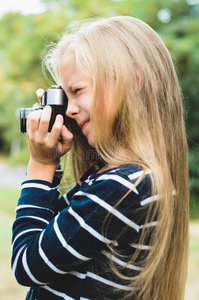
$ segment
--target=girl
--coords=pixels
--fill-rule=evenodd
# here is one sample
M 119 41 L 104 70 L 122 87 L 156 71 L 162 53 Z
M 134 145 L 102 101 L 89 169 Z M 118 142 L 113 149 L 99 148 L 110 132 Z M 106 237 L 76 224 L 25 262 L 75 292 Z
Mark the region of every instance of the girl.
M 17 215 L 13 228 L 13 245 L 12 268 L 18 282 L 31 288 L 26 299 L 91 299 L 182 300 L 184 295 L 187 267 L 188 237 L 188 191 L 187 146 L 184 127 L 182 103 L 178 81 L 171 58 L 161 39 L 147 24 L 133 17 L 119 16 L 106 19 L 93 20 L 81 25 L 77 31 L 66 31 L 57 45 L 53 45 L 45 60 L 45 64 L 57 83 L 62 86 L 68 98 L 67 117 L 67 128 L 63 123 L 63 117 L 58 115 L 51 132 L 47 132 L 52 108 L 47 106 L 44 110 L 38 110 L 30 114 L 27 121 L 27 133 L 30 155 L 26 181 L 22 183 L 21 194 L 16 211 Z M 53 180 L 60 157 L 70 150 L 72 158 L 72 165 L 76 186 L 62 197 L 58 199 L 59 191 Z

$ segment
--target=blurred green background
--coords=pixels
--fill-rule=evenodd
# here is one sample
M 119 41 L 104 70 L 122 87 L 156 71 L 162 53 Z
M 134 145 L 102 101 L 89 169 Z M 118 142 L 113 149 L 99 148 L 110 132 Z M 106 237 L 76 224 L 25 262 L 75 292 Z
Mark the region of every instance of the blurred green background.
M 57 41 L 60 33 L 69 25 L 87 18 L 98 16 L 106 17 L 117 14 L 130 15 L 141 19 L 146 22 L 159 33 L 169 50 L 175 64 L 184 98 L 185 116 L 189 149 L 190 197 L 191 232 L 189 270 L 186 299 L 193 300 L 199 299 L 199 218 L 199 0 L 96 0 L 43 0 L 42 2 L 45 7 L 45 12 L 36 14 L 6 13 L 0 17 L 0 238 L 1 242 L 0 253 L 0 299 L 8 300 L 13 299 L 25 299 L 26 288 L 18 286 L 14 279 L 10 270 L 10 255 L 11 227 L 15 216 L 14 211 L 19 193 L 20 182 L 25 174 L 25 169 L 29 156 L 27 146 L 26 136 L 19 133 L 19 108 L 24 107 L 31 107 L 36 100 L 35 91 L 40 87 L 46 89 L 53 83 L 47 81 L 42 72 L 41 63 L 45 53 L 45 46 L 52 41 Z

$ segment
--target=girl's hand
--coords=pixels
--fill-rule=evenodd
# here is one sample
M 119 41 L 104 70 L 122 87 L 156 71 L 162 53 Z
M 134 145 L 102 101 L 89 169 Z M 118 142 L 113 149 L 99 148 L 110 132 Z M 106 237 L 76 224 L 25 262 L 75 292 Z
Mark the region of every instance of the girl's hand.
M 51 115 L 52 110 L 50 106 L 45 106 L 43 110 L 39 110 L 35 111 L 28 115 L 27 120 L 27 131 L 28 141 L 31 159 L 45 165 L 57 165 L 60 157 L 70 150 L 72 144 L 72 140 L 73 136 L 72 135 L 63 124 L 63 117 L 60 115 L 57 116 L 54 124 L 51 131 L 52 132 L 48 132 L 49 123 Z M 59 140 L 60 136 L 62 136 L 62 141 Z
M 36 103 L 32 106 L 35 108 L 41 105 L 41 103 L 42 97 L 45 91 L 44 90 L 40 88 L 41 89 L 36 90 L 36 94 L 39 101 L 39 102 Z
M 48 132 L 49 123 L 51 116 L 52 110 L 50 106 L 45 106 L 43 110 L 37 110 L 28 115 L 27 120 L 27 132 L 28 142 L 30 154 L 30 160 L 28 168 L 27 177 L 29 179 L 40 179 L 50 181 L 52 182 L 55 170 L 59 161 L 59 158 L 67 152 L 69 151 L 72 145 L 73 135 L 66 127 L 63 123 L 63 117 L 60 115 L 57 116 L 54 124 L 52 128 L 51 132 Z M 62 136 L 62 140 L 60 142 L 60 136 Z

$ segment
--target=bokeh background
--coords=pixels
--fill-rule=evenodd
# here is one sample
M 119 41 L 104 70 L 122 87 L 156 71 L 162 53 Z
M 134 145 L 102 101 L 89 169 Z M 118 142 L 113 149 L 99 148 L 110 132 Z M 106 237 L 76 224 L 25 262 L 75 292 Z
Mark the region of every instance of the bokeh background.
M 45 54 L 45 47 L 52 41 L 57 41 L 59 36 L 65 27 L 77 24 L 83 19 L 97 16 L 105 17 L 117 14 L 130 15 L 141 19 L 146 22 L 159 33 L 169 50 L 175 64 L 183 95 L 189 152 L 190 194 L 190 243 L 189 268 L 186 293 L 186 300 L 199 300 L 199 294 L 199 0 L 80 0 L 54 0 L 32 1 L 24 1 L 23 9 L 17 10 L 17 1 L 15 1 L 15 9 L 11 11 L 4 11 L 3 3 L 0 4 L 0 299 L 7 300 L 16 299 L 14 300 L 24 299 L 27 289 L 18 285 L 15 281 L 10 268 L 11 242 L 11 229 L 15 216 L 14 211 L 20 191 L 20 183 L 25 177 L 26 167 L 29 157 L 27 146 L 26 136 L 19 133 L 19 111 L 21 107 L 31 107 L 33 103 L 37 101 L 35 94 L 35 90 L 40 87 L 46 89 L 52 84 L 42 73 L 42 59 Z M 66 171 L 67 180 L 70 180 L 70 173 Z

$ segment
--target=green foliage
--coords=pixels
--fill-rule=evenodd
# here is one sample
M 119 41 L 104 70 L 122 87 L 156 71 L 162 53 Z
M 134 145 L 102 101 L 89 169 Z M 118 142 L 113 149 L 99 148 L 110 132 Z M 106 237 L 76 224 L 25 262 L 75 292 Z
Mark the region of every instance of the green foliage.
M 19 108 L 24 106 L 28 107 L 33 105 L 37 100 L 35 92 L 38 87 L 47 88 L 48 84 L 43 76 L 41 71 L 42 51 L 47 43 L 57 38 L 57 35 L 63 30 L 63 26 L 69 24 L 61 11 L 56 16 L 56 23 L 55 20 L 55 14 L 47 12 L 45 14 L 37 15 L 23 16 L 18 13 L 10 13 L 4 16 L 0 21 L 0 26 L 5 29 L 1 31 L 0 40 L 0 60 L 1 64 L 0 75 L 0 88 L 1 92 L 0 97 L 0 147 L 1 147 L 0 151 L 8 152 L 12 139 L 17 136 L 22 140 L 22 136 L 18 134 L 19 128 Z M 50 27 L 52 23 L 54 26 Z
M 2 212 L 13 219 L 14 221 L 15 215 L 15 208 L 17 204 L 17 201 L 20 195 L 20 189 L 1 188 L 0 188 L 0 204 L 1 208 L 0 211 Z
M 192 195 L 190 199 L 190 216 L 191 220 L 199 220 L 199 201 Z
M 194 195 L 195 199 L 199 199 L 199 161 L 198 157 L 199 147 L 199 103 L 198 99 L 199 81 L 199 57 L 198 53 L 199 45 L 199 2 L 192 0 L 147 0 L 126 0 L 121 1 L 107 0 L 42 0 L 45 4 L 47 8 L 46 12 L 41 14 L 24 16 L 19 13 L 9 13 L 3 16 L 0 20 L 0 27 L 4 29 L 0 31 L 0 87 L 1 91 L 0 96 L 0 153 L 9 154 L 13 139 L 18 140 L 22 150 L 18 153 L 12 152 L 12 163 L 22 162 L 26 163 L 28 159 L 27 143 L 25 141 L 25 136 L 18 133 L 19 129 L 19 107 L 29 107 L 38 100 L 35 95 L 35 90 L 40 87 L 47 89 L 50 83 L 43 77 L 41 69 L 41 64 L 44 53 L 45 45 L 54 40 L 56 41 L 59 35 L 64 29 L 68 25 L 75 20 L 80 21 L 84 19 L 97 16 L 104 17 L 118 14 L 135 16 L 146 22 L 160 34 L 169 50 L 175 63 L 184 97 L 186 123 L 189 147 L 190 151 L 189 158 L 190 181 L 191 193 Z
M 191 207 L 196 207 L 194 203 L 199 200 L 199 124 L 199 103 L 198 99 L 199 95 L 199 55 L 198 51 L 199 47 L 199 38 L 198 34 L 199 30 L 199 19 L 192 16 L 184 16 L 167 25 L 167 31 L 162 34 L 164 41 L 169 49 L 176 66 L 184 98 L 185 118 L 189 150 L 189 166 L 190 180 L 191 202 Z M 195 9 L 192 8 L 192 14 L 195 14 Z M 194 209 L 191 210 L 194 214 Z
M 190 149 L 195 148 L 194 144 L 199 143 L 199 127 L 198 123 L 199 117 L 199 104 L 198 100 L 199 82 L 199 57 L 198 53 L 199 45 L 199 38 L 197 38 L 197 34 L 199 30 L 199 18 L 195 19 L 189 18 L 185 18 L 180 22 L 174 22 L 168 26 L 168 31 L 165 35 L 165 42 L 171 53 L 176 64 L 177 69 L 180 79 L 180 81 L 185 100 L 185 105 L 187 112 L 186 120 L 187 124 L 187 130 Z

